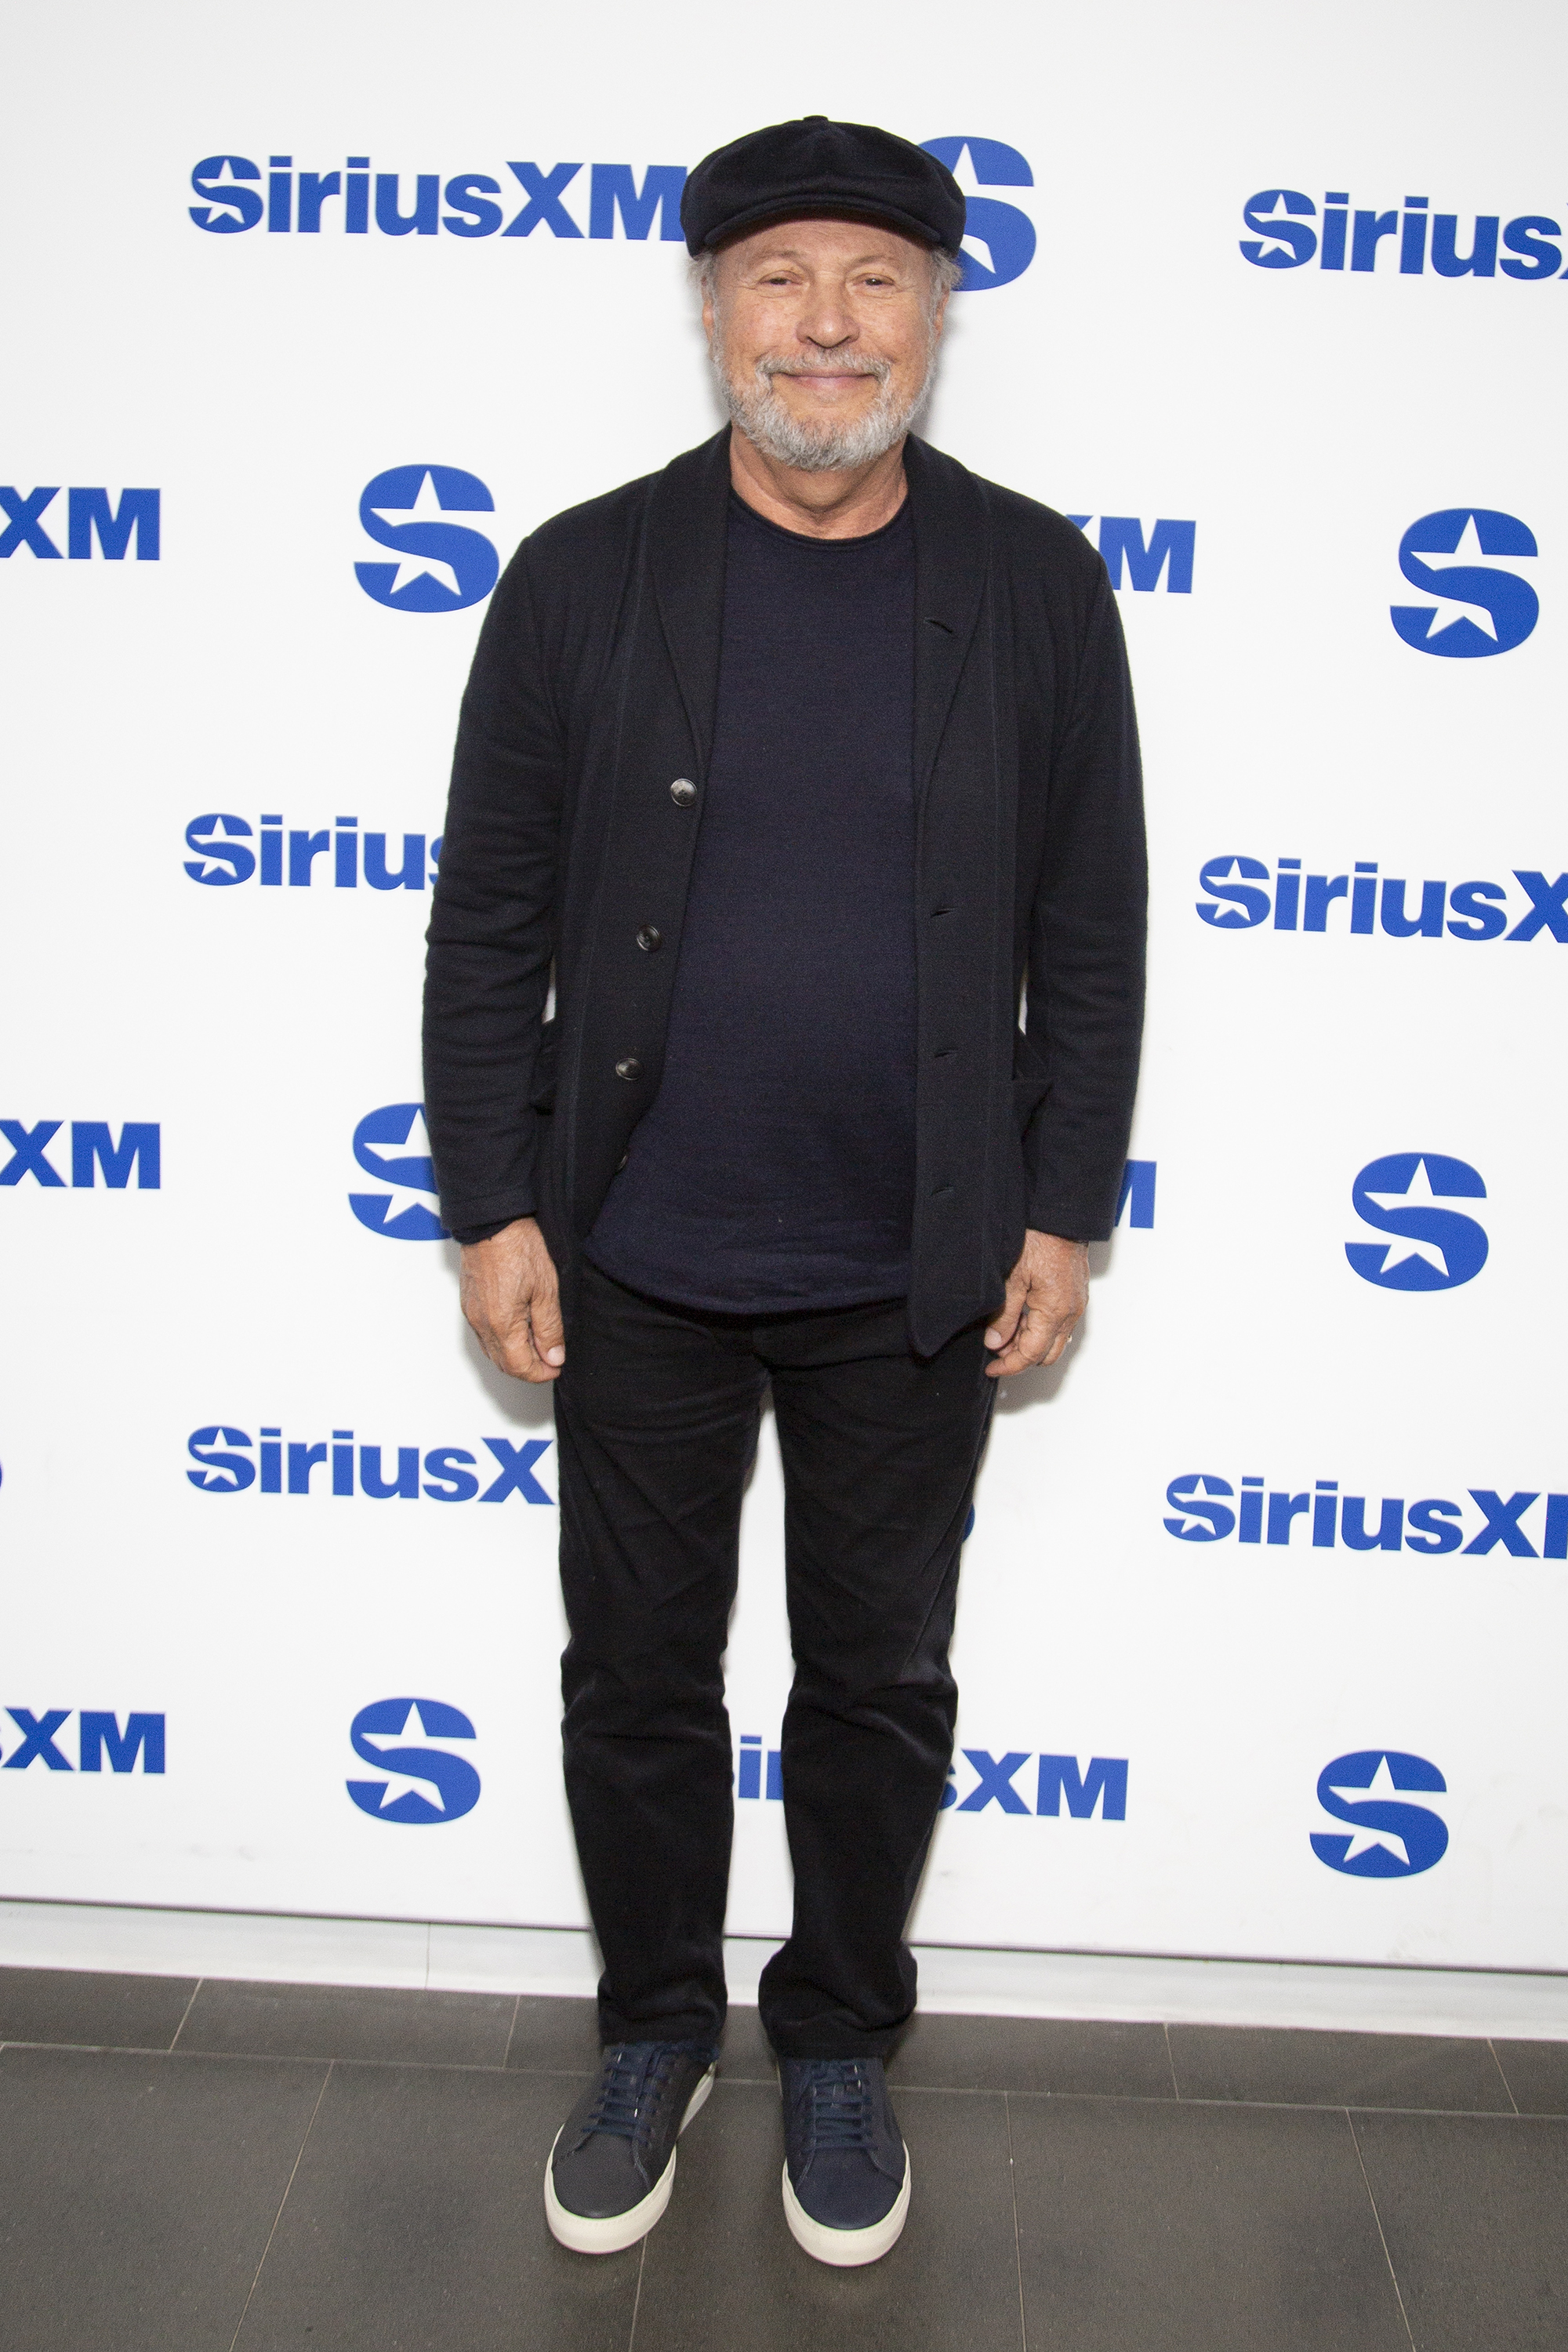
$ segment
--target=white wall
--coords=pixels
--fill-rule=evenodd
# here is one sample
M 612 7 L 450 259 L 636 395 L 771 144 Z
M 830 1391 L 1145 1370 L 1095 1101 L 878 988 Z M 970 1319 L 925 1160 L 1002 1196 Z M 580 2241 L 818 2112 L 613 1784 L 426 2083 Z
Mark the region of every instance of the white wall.
M 422 613 L 375 601 L 354 566 L 398 561 L 361 528 L 361 493 L 388 468 L 455 468 L 487 488 L 489 513 L 432 477 L 416 509 L 510 549 L 538 520 L 703 438 L 715 423 L 678 242 L 344 232 L 339 195 L 316 236 L 198 228 L 192 166 L 221 153 L 325 174 L 364 154 L 373 172 L 495 177 L 509 222 L 525 201 L 510 160 L 583 160 L 561 201 L 586 232 L 593 163 L 683 164 L 759 121 L 815 110 L 1014 150 L 1033 184 L 972 145 L 965 184 L 1034 223 L 1037 252 L 1012 282 L 960 295 L 931 436 L 978 469 L 1075 515 L 1193 523 L 1191 587 L 1121 588 L 1146 740 L 1153 875 L 1152 1018 L 1133 1155 L 1157 1166 L 1153 1224 L 1118 1229 L 1068 1370 L 1007 1390 L 981 1488 L 960 1620 L 961 1748 L 1026 1759 L 1008 1782 L 1024 1811 L 963 1809 L 982 1776 L 961 1760 L 915 1923 L 926 1944 L 1551 1972 L 1567 1969 L 1563 1647 L 1568 1517 L 1555 1339 L 1564 1290 L 1560 940 L 1352 934 L 1339 897 L 1321 934 L 1200 920 L 1200 868 L 1237 856 L 1328 877 L 1440 878 L 1448 892 L 1489 878 L 1511 929 L 1568 857 L 1561 812 L 1566 486 L 1554 418 L 1568 308 L 1561 231 L 1521 229 L 1490 278 L 1398 271 L 1401 225 L 1365 270 L 1249 262 L 1245 204 L 1282 187 L 1352 209 L 1478 215 L 1568 222 L 1557 122 L 1568 27 L 1541 5 L 1322 6 L 1304 16 L 1220 5 L 819 10 L 752 19 L 696 7 L 276 5 L 262 14 L 58 4 L 14 34 L 4 198 L 9 358 L 2 474 L 61 552 L 0 560 L 9 813 L 0 941 L 8 1021 L 0 1115 L 48 1141 L 58 1187 L 0 1165 L 7 1334 L 0 1405 L 5 1708 L 65 1711 L 50 1764 L 0 1712 L 0 1894 L 21 1900 L 576 1928 L 584 1916 L 557 1777 L 554 1509 L 548 1402 L 492 1374 L 461 1329 L 451 1244 L 374 1231 L 348 1195 L 430 1206 L 354 1160 L 358 1122 L 418 1096 L 416 1013 L 427 888 L 333 887 L 331 847 L 305 887 L 193 881 L 186 826 L 218 813 L 297 830 L 417 835 L 437 836 L 455 708 L 484 604 Z M 191 1432 L 331 1444 L 464 1452 L 546 1441 L 500 1507 L 352 1495 L 196 1491 Z M 766 1447 L 750 1501 L 730 1679 L 734 1728 L 774 1746 L 787 1681 L 775 1458 Z M 378 1778 L 349 1727 L 374 1702 L 415 1696 L 460 1712 L 473 1738 L 409 1725 L 403 1743 L 470 1759 L 481 1793 L 405 1779 L 420 1822 L 368 1815 L 344 1786 Z M 1276 1494 L 1398 1499 L 1398 1550 L 1349 1549 L 1333 1496 L 1279 1544 L 1190 1540 L 1236 1509 L 1244 1475 Z M 1434 1201 L 1426 1291 L 1363 1279 L 1345 1250 L 1386 1242 L 1352 1206 L 1358 1171 L 1420 1153 L 1369 1189 Z M 1510 584 L 1423 599 L 1398 554 L 1420 517 L 1481 509 L 1480 569 L 1530 583 L 1537 622 Z M 731 1927 L 764 1937 L 788 1916 L 780 1806 L 740 1803 Z M 71 558 L 69 490 L 158 487 L 161 551 Z M 72 1122 L 158 1125 L 161 1183 L 72 1184 Z M 1039 1815 L 1039 1755 L 1126 1762 L 1125 1820 Z M 1506 1549 L 1411 1549 L 1409 1507 L 1451 1499 L 1467 1547 L 1486 1524 L 1472 1492 L 1534 1495 Z M 165 1771 L 83 1772 L 82 1711 L 164 1717 Z M 1390 608 L 1423 605 L 1470 633 L 1485 658 L 1434 658 L 1398 635 Z M 1394 1809 L 1336 1822 L 1319 1803 L 1320 1774 L 1335 1785 Z M 1201 1472 L 1218 1517 L 1166 1500 L 1170 1482 Z M 1485 1230 L 1486 1264 L 1466 1270 L 1460 1213 Z

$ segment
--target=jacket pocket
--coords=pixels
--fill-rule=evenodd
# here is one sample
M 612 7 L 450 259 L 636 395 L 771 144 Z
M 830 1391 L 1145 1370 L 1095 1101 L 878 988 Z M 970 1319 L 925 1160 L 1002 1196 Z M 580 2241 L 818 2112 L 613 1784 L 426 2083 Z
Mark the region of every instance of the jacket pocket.
M 555 1103 L 559 1054 L 558 1020 L 552 1018 L 543 1024 L 528 1098 L 530 1106 L 536 1113 L 548 1114 L 553 1110 Z
M 1016 1132 L 1022 1137 L 1050 1090 L 1051 1081 L 1046 1055 L 1024 1033 L 1018 1032 L 1014 1044 L 1013 1103 Z

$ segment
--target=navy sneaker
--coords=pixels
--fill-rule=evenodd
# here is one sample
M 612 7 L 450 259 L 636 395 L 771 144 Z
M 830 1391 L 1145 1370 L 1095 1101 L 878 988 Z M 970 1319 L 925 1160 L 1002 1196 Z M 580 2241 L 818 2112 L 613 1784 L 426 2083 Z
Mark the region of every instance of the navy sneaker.
M 549 2228 L 558 2242 L 578 2252 L 607 2255 L 640 2240 L 662 2218 L 674 2185 L 677 2137 L 709 2097 L 716 2072 L 714 2050 L 693 2044 L 648 2042 L 612 2045 L 604 2051 L 601 2075 L 578 2102 L 555 2138 L 545 2177 L 545 2207 Z
M 887 2253 L 903 2231 L 910 2200 L 910 2160 L 889 2101 L 883 2063 L 874 2059 L 781 2062 L 786 2153 L 783 2179 L 784 2208 L 791 2234 L 808 2253 L 828 2265 L 851 2266 L 872 2263 Z

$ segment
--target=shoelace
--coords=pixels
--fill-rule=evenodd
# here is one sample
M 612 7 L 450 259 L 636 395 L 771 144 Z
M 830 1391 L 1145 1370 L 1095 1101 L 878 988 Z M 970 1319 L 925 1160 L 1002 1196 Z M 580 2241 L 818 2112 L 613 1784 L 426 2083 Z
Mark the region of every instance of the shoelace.
M 868 2073 L 861 2061 L 834 2062 L 834 2071 L 815 2076 L 808 2084 L 808 2143 L 811 2150 L 872 2148 L 875 2139 L 875 2104 Z
M 674 2053 L 653 2044 L 612 2046 L 604 2053 L 604 2069 L 595 2100 L 583 2126 L 583 2139 L 598 2133 L 624 2138 L 635 2144 L 647 2137 L 672 2066 Z

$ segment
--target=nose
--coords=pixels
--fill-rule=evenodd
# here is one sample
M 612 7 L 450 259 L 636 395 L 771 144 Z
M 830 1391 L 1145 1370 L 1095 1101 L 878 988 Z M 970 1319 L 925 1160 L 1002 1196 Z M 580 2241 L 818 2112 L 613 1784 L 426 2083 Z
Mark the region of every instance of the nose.
M 824 351 L 835 351 L 858 340 L 858 329 L 837 298 L 825 291 L 805 307 L 796 325 L 796 339 Z

